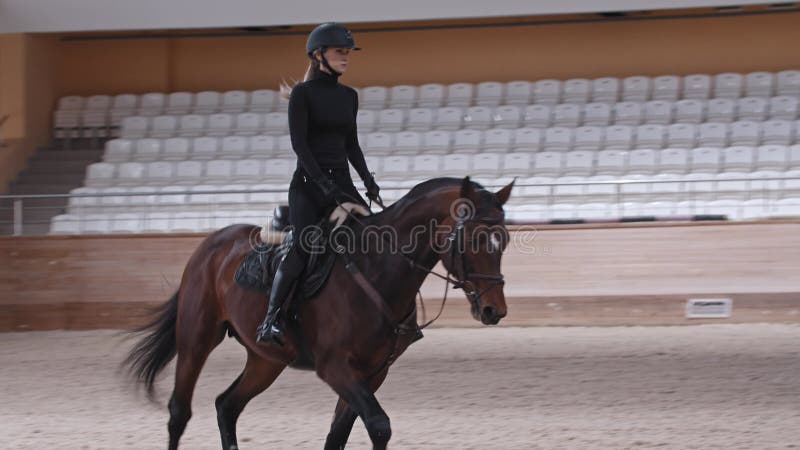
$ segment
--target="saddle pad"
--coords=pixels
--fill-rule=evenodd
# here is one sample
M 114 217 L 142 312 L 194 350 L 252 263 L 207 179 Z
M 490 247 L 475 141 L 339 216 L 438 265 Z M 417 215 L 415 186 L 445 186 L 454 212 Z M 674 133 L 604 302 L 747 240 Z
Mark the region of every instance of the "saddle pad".
M 279 264 L 291 246 L 293 238 L 289 231 L 280 245 L 272 244 L 259 244 L 246 254 L 234 276 L 235 282 L 241 286 L 268 294 L 276 271 Z M 308 259 L 306 266 L 299 278 L 299 290 L 303 298 L 309 298 L 316 294 L 324 285 L 328 278 L 336 260 L 336 253 L 329 250 L 326 244 L 327 234 L 319 235 L 316 245 L 327 250 L 323 253 L 312 253 Z

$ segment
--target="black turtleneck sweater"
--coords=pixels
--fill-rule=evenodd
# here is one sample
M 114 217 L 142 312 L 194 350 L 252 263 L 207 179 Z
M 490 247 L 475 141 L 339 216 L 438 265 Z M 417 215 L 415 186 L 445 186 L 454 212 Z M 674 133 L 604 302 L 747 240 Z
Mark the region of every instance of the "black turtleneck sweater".
M 298 164 L 313 180 L 320 180 L 324 175 L 321 168 L 347 168 L 349 159 L 363 181 L 369 174 L 357 137 L 356 116 L 358 109 L 358 96 L 355 90 L 338 82 L 338 77 L 322 72 L 319 77 L 297 84 L 292 90 L 289 101 L 288 114 L 292 146 L 298 157 Z

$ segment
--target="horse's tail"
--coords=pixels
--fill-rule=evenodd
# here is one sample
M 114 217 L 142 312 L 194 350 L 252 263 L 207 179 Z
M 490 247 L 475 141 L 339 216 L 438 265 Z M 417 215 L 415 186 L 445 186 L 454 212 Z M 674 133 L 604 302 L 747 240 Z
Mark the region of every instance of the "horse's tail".
M 143 383 L 147 389 L 148 397 L 152 400 L 154 396 L 154 384 L 157 376 L 176 355 L 176 323 L 178 307 L 178 298 L 179 292 L 177 292 L 165 303 L 154 309 L 153 314 L 157 316 L 149 323 L 133 330 L 132 333 L 147 333 L 132 349 L 124 361 L 122 366 L 127 366 L 130 372 L 138 382 Z

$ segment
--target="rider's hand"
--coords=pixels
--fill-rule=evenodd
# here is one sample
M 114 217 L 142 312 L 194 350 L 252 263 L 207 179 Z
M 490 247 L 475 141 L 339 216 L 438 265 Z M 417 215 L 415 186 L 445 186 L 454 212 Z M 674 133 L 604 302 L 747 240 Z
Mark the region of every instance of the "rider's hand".
M 376 201 L 379 197 L 380 188 L 379 187 L 372 176 L 370 176 L 363 181 L 367 190 L 366 196 L 372 201 Z

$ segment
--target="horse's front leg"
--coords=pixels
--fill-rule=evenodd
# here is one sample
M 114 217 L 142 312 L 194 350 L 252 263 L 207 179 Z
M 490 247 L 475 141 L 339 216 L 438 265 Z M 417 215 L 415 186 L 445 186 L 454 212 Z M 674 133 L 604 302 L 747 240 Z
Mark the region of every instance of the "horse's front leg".
M 355 420 L 358 415 L 341 396 L 337 403 L 331 427 L 325 443 L 325 450 L 340 450 L 344 449 L 350 435 Z M 379 388 L 388 373 L 388 368 L 370 381 L 370 388 L 373 393 Z
M 382 408 L 374 395 L 371 383 L 351 368 L 340 364 L 326 366 L 318 370 L 318 374 L 339 395 L 341 400 L 347 403 L 348 407 L 342 409 L 342 416 L 341 425 L 337 425 L 335 420 L 331 431 L 335 427 L 340 430 L 347 428 L 348 437 L 354 419 L 347 421 L 345 415 L 349 409 L 356 413 L 364 423 L 375 450 L 381 450 L 385 449 L 391 437 L 391 429 L 389 417 Z M 386 376 L 383 372 L 381 380 Z M 339 448 L 343 447 L 343 443 Z

